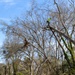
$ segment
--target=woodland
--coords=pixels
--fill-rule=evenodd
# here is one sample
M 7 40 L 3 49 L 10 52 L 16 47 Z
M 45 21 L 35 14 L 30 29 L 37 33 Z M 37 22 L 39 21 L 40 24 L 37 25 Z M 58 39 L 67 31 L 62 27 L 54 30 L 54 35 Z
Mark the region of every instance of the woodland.
M 1 48 L 0 49 L 0 54 L 5 61 L 4 63 L 0 63 L 0 75 L 75 75 L 75 0 L 50 0 L 46 1 L 40 5 L 37 2 L 37 0 L 32 0 L 32 4 L 30 9 L 28 10 L 20 17 L 19 16 L 13 20 L 10 21 L 10 23 L 7 23 L 3 21 L 0 21 L 1 26 L 0 31 L 2 31 L 6 36 L 5 40 Z

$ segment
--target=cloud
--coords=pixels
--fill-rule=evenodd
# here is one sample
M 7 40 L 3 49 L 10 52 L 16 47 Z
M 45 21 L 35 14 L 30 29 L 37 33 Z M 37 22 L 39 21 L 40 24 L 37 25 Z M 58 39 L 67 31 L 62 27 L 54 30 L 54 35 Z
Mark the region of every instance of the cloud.
M 29 2 L 27 4 L 27 8 L 31 8 L 31 4 L 33 3 Z
M 0 3 L 4 3 L 8 5 L 14 5 L 15 4 L 14 0 L 0 0 Z
M 11 19 L 9 18 L 0 18 L 0 22 L 4 22 L 3 21 L 7 23 L 9 23 Z

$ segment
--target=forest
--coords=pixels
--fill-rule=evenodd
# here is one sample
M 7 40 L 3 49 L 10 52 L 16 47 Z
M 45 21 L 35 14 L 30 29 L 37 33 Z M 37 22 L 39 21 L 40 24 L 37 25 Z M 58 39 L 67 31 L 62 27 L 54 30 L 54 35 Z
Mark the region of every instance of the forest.
M 32 4 L 30 9 L 28 10 L 20 17 L 19 16 L 15 18 L 16 19 L 10 21 L 10 23 L 6 23 L 5 21 L 0 21 L 0 25 L 1 25 L 0 31 L 2 31 L 6 36 L 6 37 L 1 48 L 0 49 L 0 54 L 4 60 L 4 63 L 0 63 L 0 75 L 75 75 L 75 0 L 50 0 L 46 1 L 40 5 L 39 6 L 37 0 L 32 0 Z

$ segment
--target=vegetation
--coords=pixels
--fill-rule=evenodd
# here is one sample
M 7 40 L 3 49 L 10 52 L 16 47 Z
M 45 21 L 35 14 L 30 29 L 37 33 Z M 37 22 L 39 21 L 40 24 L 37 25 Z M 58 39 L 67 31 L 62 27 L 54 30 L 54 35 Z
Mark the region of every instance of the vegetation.
M 25 17 L 19 18 L 19 17 L 13 21 L 11 21 L 11 24 L 8 24 L 4 22 L 1 23 L 3 28 L 2 29 L 4 33 L 5 31 L 6 37 L 5 41 L 1 49 L 2 53 L 3 56 L 6 62 L 4 63 L 6 64 L 1 64 L 0 69 L 0 75 L 75 75 L 75 39 L 75 13 L 74 15 L 75 9 L 75 1 L 73 0 L 68 0 L 66 5 L 66 1 L 62 0 L 58 2 L 56 1 L 58 0 L 53 0 L 53 4 L 50 1 L 44 4 L 42 4 L 42 7 L 38 6 L 38 3 L 33 1 L 32 3 L 32 7 L 28 10 L 24 16 Z M 49 4 L 51 3 L 51 5 Z

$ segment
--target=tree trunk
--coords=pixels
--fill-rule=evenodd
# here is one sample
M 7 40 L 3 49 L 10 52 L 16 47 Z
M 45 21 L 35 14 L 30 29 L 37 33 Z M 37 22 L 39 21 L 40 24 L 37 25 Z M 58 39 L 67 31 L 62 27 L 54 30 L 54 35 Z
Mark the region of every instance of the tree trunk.
M 6 72 L 6 66 L 4 66 L 4 75 L 6 75 L 7 70 Z
M 16 75 L 16 71 L 14 61 L 13 64 L 13 75 Z

